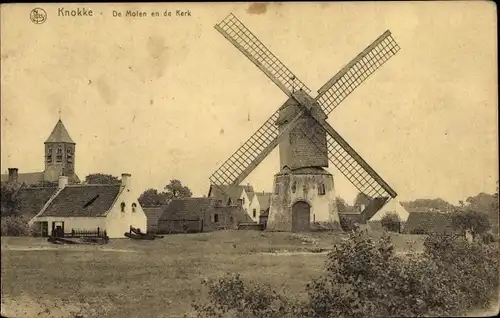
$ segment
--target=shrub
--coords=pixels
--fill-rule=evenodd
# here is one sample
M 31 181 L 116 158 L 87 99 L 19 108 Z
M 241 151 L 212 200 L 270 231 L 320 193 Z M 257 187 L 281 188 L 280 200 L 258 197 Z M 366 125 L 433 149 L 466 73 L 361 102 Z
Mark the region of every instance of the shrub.
M 341 215 L 339 216 L 340 222 L 340 226 L 343 231 L 349 232 L 354 230 L 357 229 L 357 223 L 355 219 L 354 218 L 343 215 Z
M 491 229 L 491 224 L 486 214 L 472 210 L 465 210 L 460 212 L 452 214 L 452 225 L 454 230 L 464 235 L 467 230 L 471 231 L 471 233 L 474 239 L 479 235 L 479 236 L 485 233 Z
M 400 227 L 401 221 L 399 216 L 395 213 L 386 213 L 381 219 L 381 223 L 382 227 L 388 231 L 395 232 L 400 232 Z
M 11 216 L 6 217 L 1 217 L 1 236 L 29 236 L 33 234 L 32 230 L 28 224 L 29 218 L 25 217 Z
M 268 285 L 248 284 L 244 283 L 238 274 L 228 274 L 218 280 L 207 279 L 202 282 L 208 289 L 208 295 L 210 303 L 201 305 L 194 303 L 193 307 L 197 312 L 199 317 L 221 317 L 225 315 L 229 317 L 280 317 L 293 315 L 293 309 L 301 308 L 283 296 L 275 292 Z
M 465 315 L 471 309 L 487 308 L 491 299 L 498 293 L 498 282 L 499 250 L 495 244 L 486 245 L 477 243 L 470 244 L 458 235 L 434 234 L 425 239 L 425 252 L 421 255 L 413 254 L 402 256 L 395 253 L 390 237 L 386 234 L 378 241 L 373 241 L 362 230 L 351 234 L 349 241 L 343 241 L 328 255 L 325 274 L 306 285 L 307 300 L 301 301 L 290 299 L 277 293 L 268 287 L 245 284 L 237 274 L 208 283 L 210 304 L 194 306 L 201 316 L 226 314 L 232 317 L 339 317 L 441 316 Z

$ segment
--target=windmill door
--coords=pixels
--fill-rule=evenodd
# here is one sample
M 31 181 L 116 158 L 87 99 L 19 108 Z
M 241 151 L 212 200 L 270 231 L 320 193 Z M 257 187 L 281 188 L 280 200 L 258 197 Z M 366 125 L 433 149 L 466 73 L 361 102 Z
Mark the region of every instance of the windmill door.
M 310 206 L 307 202 L 301 201 L 297 201 L 292 207 L 292 232 L 304 232 L 310 230 Z

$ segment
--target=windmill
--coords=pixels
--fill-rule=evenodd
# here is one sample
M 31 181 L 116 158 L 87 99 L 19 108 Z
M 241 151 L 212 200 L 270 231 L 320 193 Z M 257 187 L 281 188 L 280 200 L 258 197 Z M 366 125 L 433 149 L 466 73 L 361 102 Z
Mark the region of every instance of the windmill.
M 324 169 L 331 163 L 362 193 L 371 199 L 367 209 L 371 208 L 373 214 L 397 194 L 340 135 L 326 120 L 328 115 L 365 80 L 401 49 L 394 40 L 389 30 L 385 32 L 320 88 L 315 99 L 309 95 L 310 89 L 273 54 L 257 38 L 235 15 L 231 14 L 214 26 L 219 32 L 254 64 L 287 95 L 288 100 L 241 146 L 210 176 L 210 183 L 215 186 L 239 185 L 279 144 L 280 170 L 274 177 L 274 190 L 272 196 L 267 226 L 268 230 L 289 231 L 307 231 L 311 224 L 323 222 L 333 224 L 340 219 L 335 204 L 335 198 L 333 176 Z

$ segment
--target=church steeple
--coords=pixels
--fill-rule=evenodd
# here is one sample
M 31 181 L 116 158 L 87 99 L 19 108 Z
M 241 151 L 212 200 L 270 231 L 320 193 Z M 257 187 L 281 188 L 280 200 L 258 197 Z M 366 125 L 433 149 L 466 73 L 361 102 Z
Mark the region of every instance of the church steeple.
M 59 119 L 52 132 L 48 138 L 45 143 L 60 143 L 58 142 L 66 143 L 70 143 L 74 144 L 76 143 L 72 140 L 61 119 L 59 117 Z
M 70 136 L 61 119 L 59 119 L 51 133 L 45 142 L 45 170 L 44 175 L 46 181 L 57 181 L 59 176 L 68 176 L 70 184 L 74 182 L 75 176 L 75 148 L 76 144 Z

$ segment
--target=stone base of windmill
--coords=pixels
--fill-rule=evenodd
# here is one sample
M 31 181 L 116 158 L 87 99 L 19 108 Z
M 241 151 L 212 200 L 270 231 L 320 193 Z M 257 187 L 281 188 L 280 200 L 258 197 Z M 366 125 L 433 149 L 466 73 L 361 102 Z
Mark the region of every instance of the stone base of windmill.
M 335 202 L 335 192 L 333 176 L 322 168 L 313 167 L 309 168 L 302 168 L 295 170 L 286 170 L 279 173 L 274 176 L 274 191 L 271 197 L 271 201 L 266 230 L 271 231 L 302 232 L 325 230 L 331 230 L 340 231 L 339 215 Z

